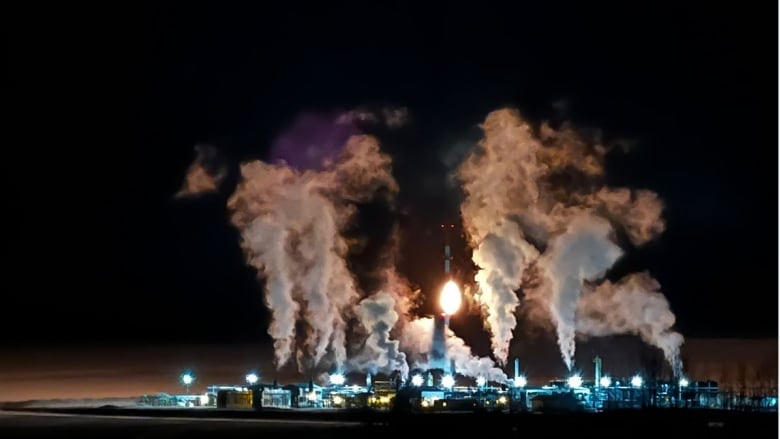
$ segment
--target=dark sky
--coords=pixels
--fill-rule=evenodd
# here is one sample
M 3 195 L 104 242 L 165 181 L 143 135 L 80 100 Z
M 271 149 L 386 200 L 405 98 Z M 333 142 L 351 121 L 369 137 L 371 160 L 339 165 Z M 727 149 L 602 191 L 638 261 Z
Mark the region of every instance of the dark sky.
M 468 137 L 489 111 L 507 105 L 516 106 L 531 120 L 565 117 L 579 126 L 601 128 L 609 139 L 631 138 L 636 142 L 630 154 L 611 154 L 607 172 L 610 184 L 653 189 L 665 200 L 668 231 L 659 241 L 629 254 L 621 269 L 649 269 L 661 282 L 685 336 L 775 337 L 777 333 L 777 12 L 771 4 L 623 2 L 619 5 L 482 2 L 432 9 L 412 3 L 395 2 L 389 7 L 296 6 L 283 12 L 279 6 L 143 6 L 19 10 L 7 15 L 4 151 L 4 318 L 0 320 L 0 341 L 6 345 L 51 344 L 157 344 L 193 342 L 261 342 L 266 339 L 267 314 L 254 273 L 244 265 L 236 232 L 228 225 L 223 194 L 185 202 L 173 200 L 197 144 L 213 143 L 235 167 L 239 160 L 267 157 L 269 144 L 301 112 L 374 104 L 408 106 L 413 124 L 386 139 L 402 190 L 399 205 L 404 214 L 404 266 L 411 279 L 425 286 L 440 265 L 437 226 L 441 220 L 457 220 L 457 198 L 445 184 L 447 169 L 441 160 L 442 153 Z

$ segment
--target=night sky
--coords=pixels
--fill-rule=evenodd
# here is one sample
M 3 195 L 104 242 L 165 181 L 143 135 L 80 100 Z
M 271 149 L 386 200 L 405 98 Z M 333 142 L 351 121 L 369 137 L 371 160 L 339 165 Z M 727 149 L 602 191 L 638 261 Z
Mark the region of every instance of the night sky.
M 609 184 L 655 190 L 665 200 L 668 231 L 655 243 L 630 251 L 617 270 L 648 270 L 658 278 L 678 318 L 678 329 L 687 337 L 777 337 L 777 12 L 771 2 L 732 5 L 623 2 L 620 6 L 566 5 L 481 2 L 433 9 L 399 1 L 388 7 L 299 6 L 282 12 L 279 7 L 157 6 L 95 9 L 72 6 L 20 11 L 7 17 L 7 71 L 4 82 L 4 318 L 0 320 L 0 342 L 6 346 L 135 345 L 201 343 L 267 343 L 267 316 L 261 286 L 241 254 L 237 232 L 229 225 L 223 203 L 233 188 L 195 200 L 173 200 L 198 144 L 215 145 L 235 171 L 240 160 L 267 158 L 272 141 L 302 112 L 345 110 L 361 105 L 407 106 L 411 121 L 408 127 L 380 138 L 393 157 L 401 192 L 393 216 L 378 212 L 362 215 L 366 232 L 376 240 L 390 222 L 399 220 L 404 238 L 401 267 L 410 279 L 429 291 L 441 270 L 439 222 L 458 222 L 458 191 L 447 184 L 451 155 L 480 134 L 477 126 L 491 110 L 514 105 L 531 121 L 568 120 L 581 127 L 602 129 L 607 141 L 630 145 L 630 152 L 614 151 L 607 160 Z M 473 343 L 486 355 L 486 336 Z

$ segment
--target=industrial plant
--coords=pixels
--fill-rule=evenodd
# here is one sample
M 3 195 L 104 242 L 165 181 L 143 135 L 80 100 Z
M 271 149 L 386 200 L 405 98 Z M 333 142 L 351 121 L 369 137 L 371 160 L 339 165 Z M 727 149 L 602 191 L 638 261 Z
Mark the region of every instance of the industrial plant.
M 513 374 L 498 381 L 485 375 L 465 375 L 458 372 L 455 360 L 448 355 L 447 342 L 450 319 L 462 305 L 462 293 L 450 274 L 451 258 L 450 246 L 445 237 L 444 254 L 444 273 L 446 280 L 439 294 L 440 314 L 433 317 L 434 323 L 427 368 L 413 368 L 406 374 L 397 371 L 381 374 L 336 371 L 328 375 L 325 382 L 306 381 L 293 383 L 263 382 L 256 372 L 247 373 L 243 384 L 208 385 L 203 393 L 189 393 L 196 377 L 189 371 L 182 374 L 180 380 L 187 390 L 185 395 L 158 394 L 142 398 L 140 405 L 151 406 L 209 407 L 220 409 L 280 409 L 323 410 L 346 409 L 389 411 L 412 413 L 464 412 L 539 413 L 581 412 L 599 412 L 622 409 L 666 408 L 777 411 L 777 388 L 735 392 L 720 388 L 717 382 L 709 380 L 699 381 L 680 375 L 667 380 L 639 373 L 629 376 L 611 376 L 604 372 L 602 360 L 598 355 L 593 358 L 594 376 L 583 376 L 577 373 L 536 386 L 530 385 L 531 380 L 522 371 L 519 357 L 513 360 Z
M 481 376 L 474 379 L 455 374 L 449 369 L 415 370 L 408 379 L 397 373 L 380 380 L 370 374 L 331 374 L 327 383 L 319 384 L 313 381 L 284 384 L 276 382 L 262 383 L 256 374 L 247 374 L 246 383 L 239 385 L 208 385 L 203 394 L 196 393 L 184 395 L 157 395 L 144 397 L 139 404 L 150 406 L 208 407 L 222 409 L 361 409 L 415 413 L 454 412 L 550 413 L 563 412 L 599 412 L 621 409 L 667 408 L 777 411 L 777 395 L 775 389 L 768 389 L 765 395 L 735 393 L 720 389 L 716 381 L 697 381 L 681 378 L 675 381 L 652 380 L 638 374 L 630 377 L 618 377 L 602 374 L 601 358 L 594 358 L 595 374 L 589 377 L 574 375 L 539 386 L 529 386 L 527 377 L 521 373 L 519 359 L 514 359 L 514 374 L 508 382 L 490 382 Z

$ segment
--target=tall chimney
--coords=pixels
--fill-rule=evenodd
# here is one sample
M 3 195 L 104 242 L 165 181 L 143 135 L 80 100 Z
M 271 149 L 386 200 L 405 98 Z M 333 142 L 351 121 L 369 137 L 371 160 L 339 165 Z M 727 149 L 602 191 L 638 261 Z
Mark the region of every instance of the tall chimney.
M 595 380 L 594 384 L 595 388 L 599 388 L 601 385 L 600 383 L 601 377 L 602 359 L 598 356 L 596 356 L 593 360 L 593 362 L 595 366 L 594 378 Z
M 442 224 L 441 227 L 443 231 L 444 237 L 444 271 L 445 275 L 450 275 L 450 267 L 452 258 L 451 254 L 450 243 L 450 230 L 454 228 L 454 224 Z
M 516 379 L 520 376 L 519 371 L 519 358 L 515 358 L 514 361 L 514 378 Z

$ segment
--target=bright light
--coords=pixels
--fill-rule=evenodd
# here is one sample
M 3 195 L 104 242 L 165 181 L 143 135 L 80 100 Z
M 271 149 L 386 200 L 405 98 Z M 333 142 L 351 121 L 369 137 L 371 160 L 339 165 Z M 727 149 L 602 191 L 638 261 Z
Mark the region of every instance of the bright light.
M 258 382 L 259 378 L 257 374 L 255 373 L 250 373 L 245 376 L 245 378 L 246 382 L 251 385 L 253 385 Z
M 441 383 L 443 387 L 447 388 L 451 388 L 455 385 L 455 380 L 453 376 L 449 375 L 445 375 L 442 379 Z
M 581 387 L 583 382 L 582 378 L 578 375 L 574 375 L 570 377 L 569 377 L 567 381 L 569 387 L 572 388 L 579 388 Z
M 642 387 L 643 383 L 643 380 L 641 376 L 637 375 L 633 377 L 632 376 L 631 383 L 632 386 L 637 388 Z
M 525 376 L 521 375 L 514 378 L 514 383 L 515 387 L 522 388 L 526 386 L 527 384 L 527 380 Z
M 430 402 L 427 400 L 423 400 L 421 404 L 423 408 L 424 407 L 428 407 L 430 406 Z
M 204 394 L 200 396 L 200 404 L 203 406 L 208 405 L 210 400 L 209 396 L 206 394 Z
M 504 396 L 502 396 L 498 398 L 497 403 L 502 405 L 507 403 L 507 398 Z
M 341 396 L 336 395 L 332 397 L 332 400 L 333 404 L 338 405 L 339 405 L 343 404 L 344 400 Z
M 331 384 L 334 385 L 343 385 L 345 382 L 345 376 L 341 374 L 334 374 L 329 377 L 329 379 Z
M 682 387 L 686 387 L 689 385 L 689 381 L 685 378 L 681 378 L 679 381 L 679 386 Z
M 193 380 L 194 382 L 194 378 L 190 373 L 186 373 L 181 376 L 181 380 L 183 384 L 188 385 L 192 384 Z
M 454 281 L 449 280 L 442 289 L 440 297 L 440 305 L 444 313 L 451 315 L 457 312 L 461 305 L 461 301 L 462 301 L 460 289 Z
M 310 401 L 316 401 L 317 399 L 317 395 L 315 392 L 311 392 L 307 395 L 307 399 Z
M 486 378 L 482 376 L 480 376 L 476 378 L 476 382 L 477 386 L 482 387 L 486 385 Z
M 422 376 L 418 374 L 419 375 L 414 375 L 411 380 L 413 386 L 418 387 L 422 386 L 424 380 Z
M 612 382 L 611 378 L 607 376 L 602 376 L 604 377 L 601 377 L 599 382 L 602 387 L 610 387 L 612 383 Z

